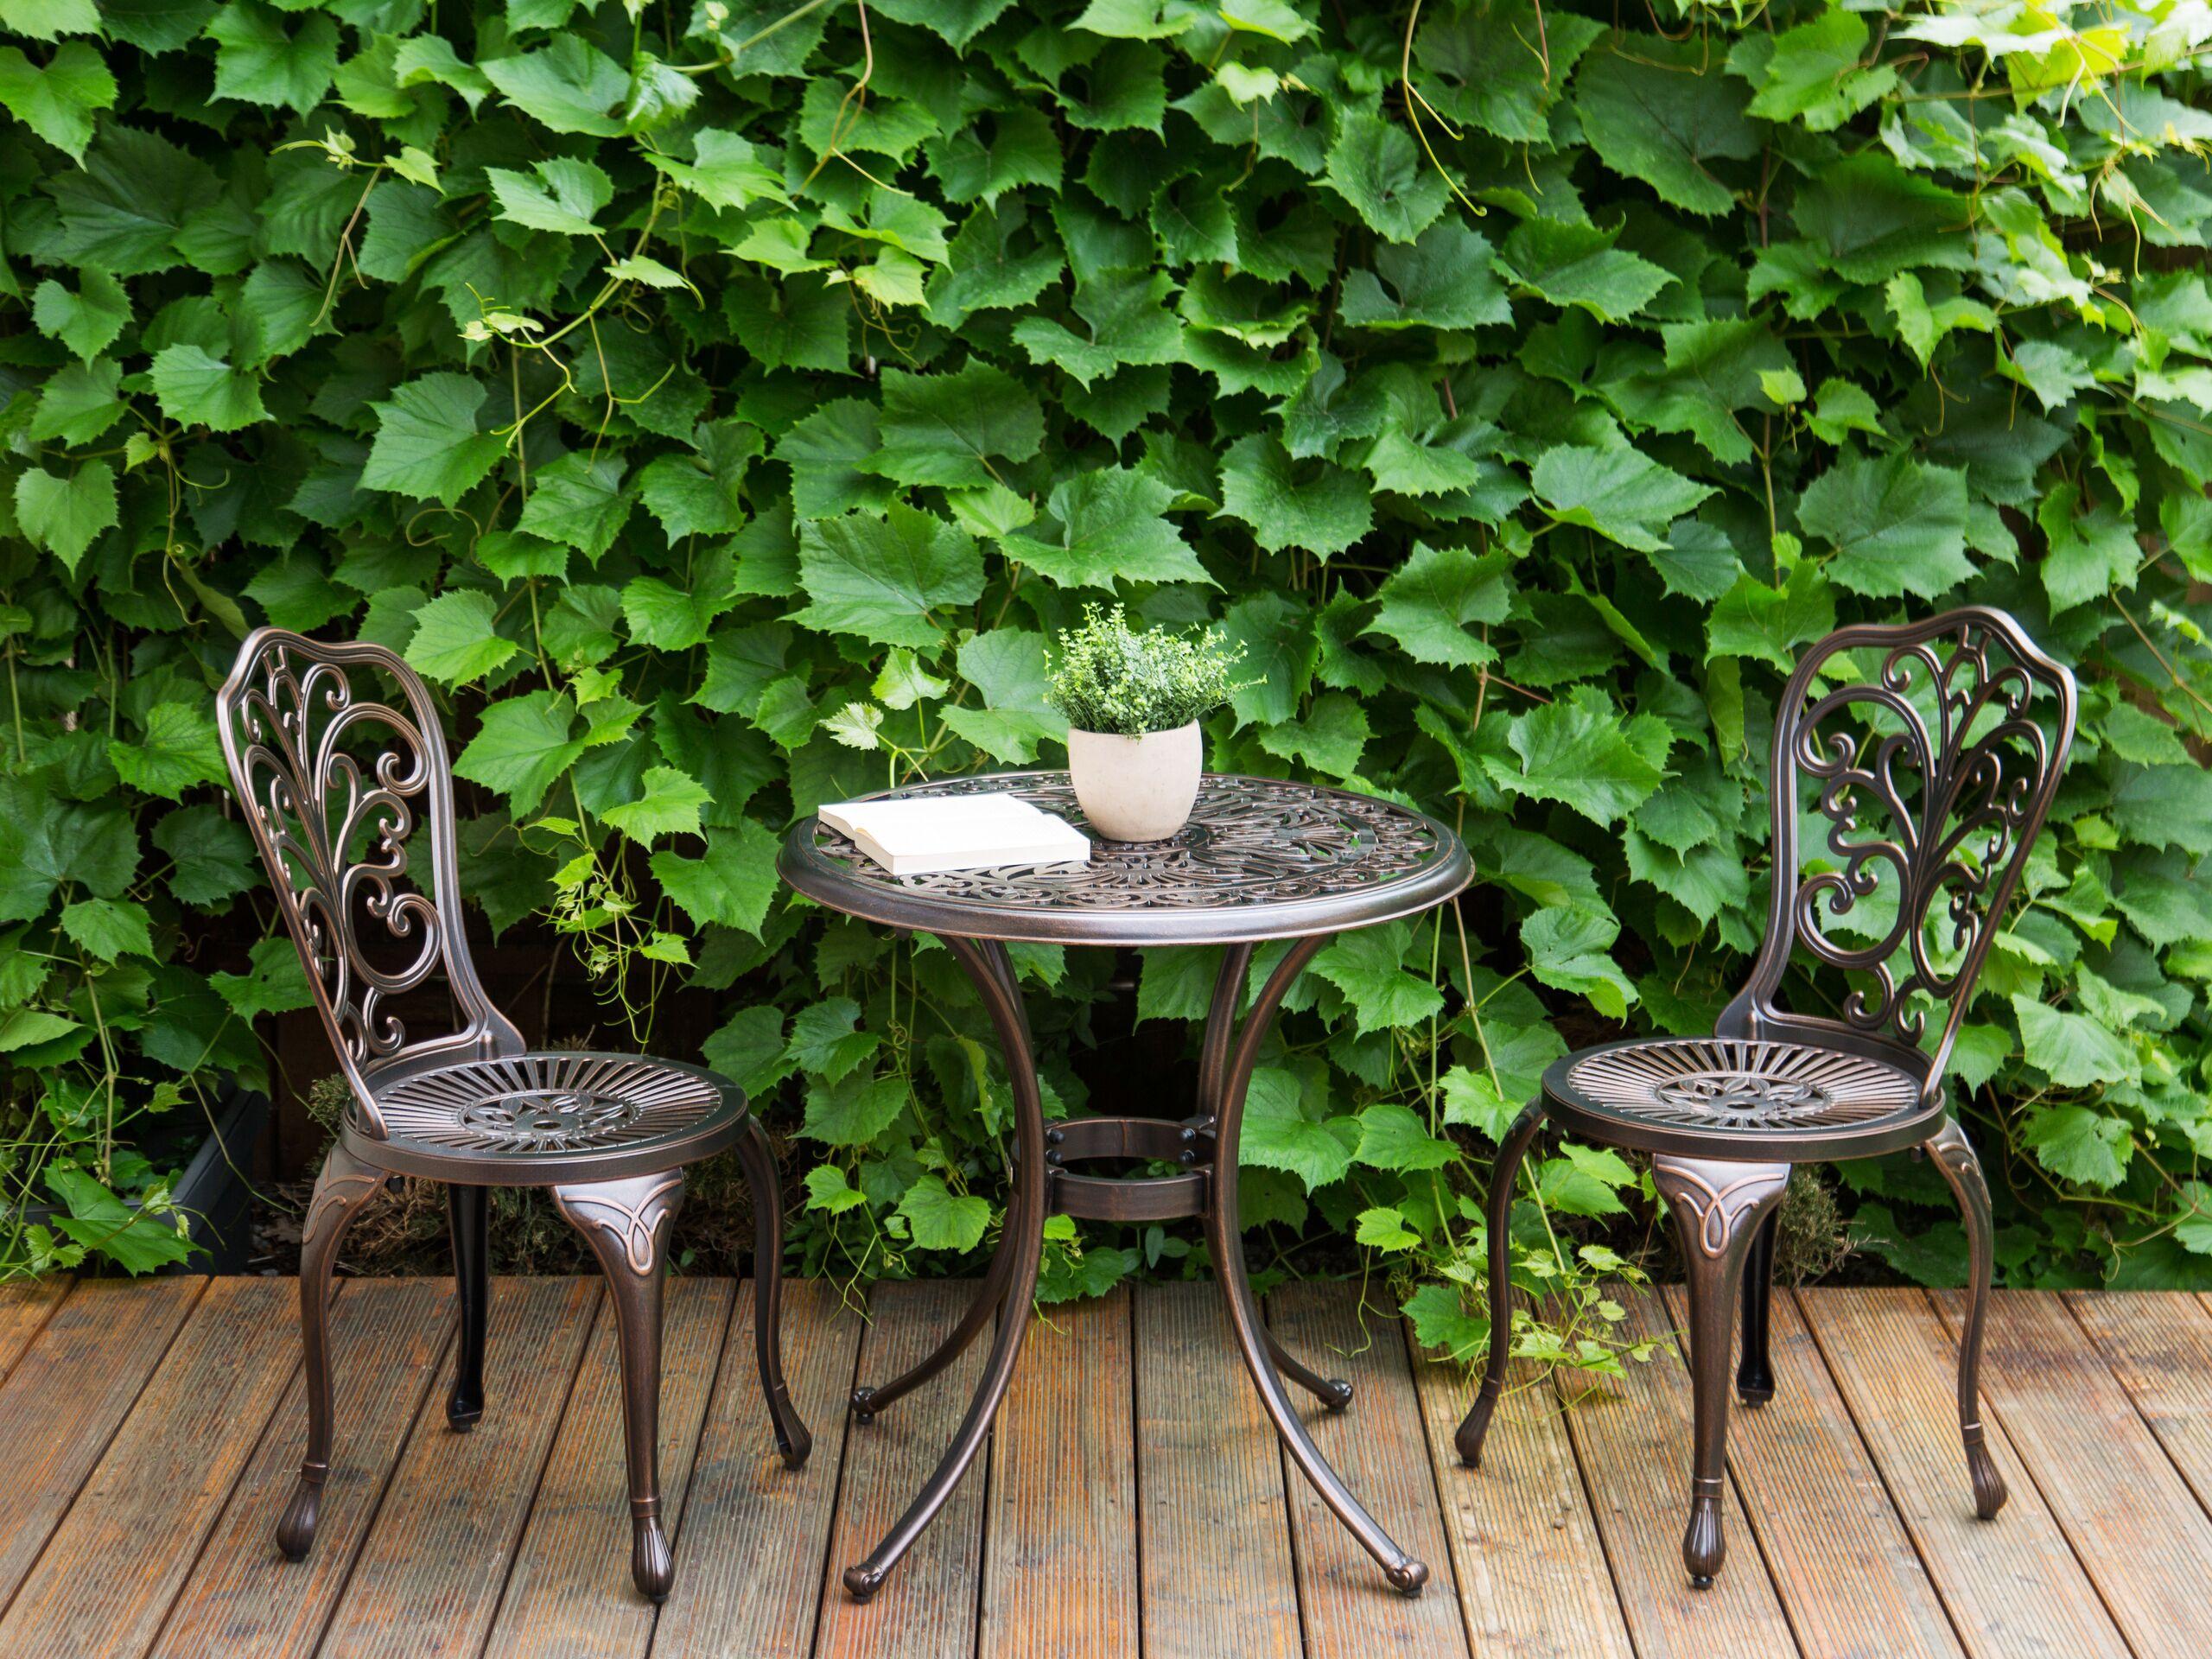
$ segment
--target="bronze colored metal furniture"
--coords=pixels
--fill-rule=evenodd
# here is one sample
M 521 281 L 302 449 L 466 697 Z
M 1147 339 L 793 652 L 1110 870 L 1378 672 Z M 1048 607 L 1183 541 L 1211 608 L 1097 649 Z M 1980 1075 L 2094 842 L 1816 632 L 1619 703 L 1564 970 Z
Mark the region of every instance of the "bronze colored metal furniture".
M 977 986 L 1001 1045 L 1014 1099 L 1014 1191 L 1001 1243 L 975 1300 L 939 1347 L 907 1372 L 852 1395 L 854 1417 L 861 1424 L 947 1366 L 998 1317 L 982 1382 L 939 1465 L 885 1539 L 842 1578 L 855 1599 L 870 1597 L 944 1503 L 976 1455 L 1006 1391 L 1030 1319 L 1046 1220 L 1052 1213 L 1125 1222 L 1201 1217 L 1238 1345 L 1266 1409 L 1293 1460 L 1401 1592 L 1418 1593 L 1430 1569 L 1400 1548 L 1352 1496 L 1312 1440 L 1283 1384 L 1283 1373 L 1337 1411 L 1351 1401 L 1350 1384 L 1323 1377 L 1285 1352 L 1264 1325 L 1244 1268 L 1238 1224 L 1238 1147 L 1248 1086 L 1278 1006 L 1298 975 L 1335 931 L 1414 915 L 1452 898 L 1472 877 L 1459 837 L 1434 821 L 1384 801 L 1311 785 L 1243 777 L 1208 776 L 1188 826 L 1162 842 L 1097 844 L 1088 865 L 1024 867 L 895 878 L 814 817 L 801 821 L 786 838 L 779 868 L 791 886 L 827 907 L 884 925 L 939 935 Z M 1090 1116 L 1046 1126 L 1032 1039 L 1007 942 L 1105 945 L 1226 944 L 1202 1042 L 1195 1114 L 1184 1119 Z M 1009 791 L 1080 825 L 1084 821 L 1065 772 L 1036 772 L 965 777 L 890 791 L 897 798 Z M 1070 1165 L 1129 1158 L 1180 1164 L 1176 1175 L 1121 1178 L 1077 1173 Z M 1239 1024 L 1255 944 L 1292 940 Z
M 414 1176 L 447 1183 L 461 1325 L 447 1421 L 464 1433 L 483 1414 L 489 1187 L 543 1186 L 599 1260 L 609 1285 L 620 1344 L 634 1581 L 655 1602 L 669 1592 L 674 1566 L 659 1515 L 657 1429 L 664 1255 L 690 1162 L 734 1145 L 755 1200 L 756 1355 L 778 1448 L 791 1468 L 806 1459 L 811 1439 L 788 1398 L 779 1351 L 780 1200 L 777 1166 L 766 1136 L 733 1083 L 696 1066 L 617 1053 L 527 1051 L 520 1033 L 487 999 L 470 959 L 461 920 L 451 777 L 437 711 L 423 682 L 392 652 L 374 645 L 330 645 L 268 627 L 251 634 L 219 695 L 217 717 L 230 773 L 353 1097 L 313 1192 L 303 1233 L 300 1297 L 310 1429 L 298 1484 L 277 1529 L 283 1553 L 298 1560 L 312 1545 L 334 1436 L 327 1303 L 336 1253 L 350 1224 L 391 1177 Z M 458 1028 L 412 1039 L 388 1004 L 443 973 Z M 427 830 L 428 892 L 410 870 L 416 828 Z
M 1725 1559 L 1722 1503 L 1732 1311 L 1740 1294 L 1744 1331 L 1735 1390 L 1748 1407 L 1773 1397 L 1767 1332 L 1777 1210 L 1796 1163 L 1874 1156 L 1918 1146 L 1931 1155 L 1965 1212 L 1974 1289 L 1959 1352 L 1958 1408 L 1977 1515 L 1993 1519 L 2007 1494 L 1983 1440 L 1977 1376 L 1993 1255 L 1989 1196 L 1977 1157 L 1945 1099 L 1943 1073 L 1977 976 L 2053 798 L 2076 725 L 2074 678 L 1999 611 L 1968 607 L 1916 624 L 1850 626 L 1829 635 L 1801 660 L 1777 709 L 1772 741 L 1773 886 L 1768 931 L 1748 985 L 1722 1012 L 1713 1039 L 1629 1040 L 1583 1051 L 1555 1061 L 1500 1147 L 1488 1203 L 1491 1352 L 1478 1395 L 1455 1437 L 1463 1460 L 1476 1466 L 1505 1375 L 1510 1345 L 1509 1219 L 1516 1169 L 1548 1117 L 1571 1133 L 1651 1153 L 1655 1183 L 1676 1222 L 1686 1271 L 1694 1416 L 1691 1510 L 1682 1554 L 1694 1584 L 1707 1586 Z M 1849 977 L 1852 988 L 1833 1015 L 1788 1012 L 1776 1001 L 1795 944 Z M 1800 861 L 1799 817 L 1808 809 L 1827 820 L 1823 853 L 1812 868 Z

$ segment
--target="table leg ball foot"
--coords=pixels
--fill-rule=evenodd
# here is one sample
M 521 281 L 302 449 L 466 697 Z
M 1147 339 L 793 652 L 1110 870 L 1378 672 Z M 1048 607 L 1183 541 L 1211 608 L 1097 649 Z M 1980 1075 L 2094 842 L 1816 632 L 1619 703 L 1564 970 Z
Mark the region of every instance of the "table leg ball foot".
M 1429 1578 L 1429 1569 L 1425 1562 L 1410 1558 L 1399 1564 L 1387 1567 L 1384 1570 L 1386 1578 L 1395 1589 L 1408 1598 L 1418 1596 Z
M 1325 1379 L 1325 1389 L 1320 1397 L 1325 1408 L 1332 1413 L 1341 1413 L 1348 1408 L 1353 1397 L 1353 1386 L 1349 1381 L 1339 1378 Z
M 872 1387 L 855 1387 L 849 1395 L 849 1407 L 855 1420 L 862 1424 L 872 1422 L 875 1415 L 874 1405 L 875 1391 Z
M 857 1566 L 845 1569 L 841 1577 L 848 1593 L 854 1601 L 862 1603 L 868 1601 L 881 1586 L 885 1574 L 881 1569 Z

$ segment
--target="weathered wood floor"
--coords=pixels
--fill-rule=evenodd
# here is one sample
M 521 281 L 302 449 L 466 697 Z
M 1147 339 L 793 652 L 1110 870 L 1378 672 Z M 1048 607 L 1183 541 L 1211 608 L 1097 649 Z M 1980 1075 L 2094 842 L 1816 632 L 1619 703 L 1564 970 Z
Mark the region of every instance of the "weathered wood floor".
M 774 1459 L 750 1361 L 750 1287 L 714 1279 L 678 1282 L 669 1307 L 664 1454 L 679 1567 L 676 1594 L 657 1614 L 630 1591 L 611 1320 L 595 1281 L 518 1279 L 496 1287 L 485 1421 L 466 1438 L 448 1433 L 439 1408 L 451 1312 L 442 1281 L 351 1281 L 337 1297 L 340 1444 L 312 1559 L 283 1563 L 270 1535 L 304 1435 L 289 1281 L 175 1279 L 0 1291 L 0 1656 L 1050 1656 L 1052 1659 L 1422 1656 L 2191 1656 L 2212 1639 L 2212 1305 L 2186 1295 L 2000 1296 L 1986 1382 L 1993 1450 L 2013 1496 L 1995 1524 L 1974 1522 L 1951 1403 L 1957 1300 L 1907 1291 L 1821 1290 L 1777 1300 L 1777 1400 L 1735 1419 L 1729 1563 L 1715 1589 L 1690 1592 L 1678 1560 L 1688 1429 L 1688 1384 L 1671 1358 L 1565 1417 L 1537 1390 L 1510 1398 L 1480 1474 L 1457 1466 L 1449 1441 L 1466 1395 L 1458 1375 L 1410 1361 L 1398 1325 L 1358 1312 L 1349 1287 L 1297 1287 L 1274 1298 L 1269 1316 L 1288 1344 L 1358 1384 L 1349 1414 L 1316 1419 L 1316 1438 L 1382 1521 L 1434 1567 L 1424 1598 L 1398 1599 L 1283 1461 L 1240 1372 L 1211 1286 L 1147 1288 L 1056 1314 L 1033 1333 L 993 1446 L 876 1600 L 855 1607 L 836 1583 L 910 1495 L 959 1416 L 982 1352 L 868 1427 L 847 1427 L 843 1393 L 921 1353 L 961 1306 L 966 1286 L 889 1287 L 867 1324 L 810 1283 L 787 1297 L 793 1389 L 818 1439 L 813 1461 L 794 1476 Z M 1637 1315 L 1662 1326 L 1681 1310 L 1654 1295 Z

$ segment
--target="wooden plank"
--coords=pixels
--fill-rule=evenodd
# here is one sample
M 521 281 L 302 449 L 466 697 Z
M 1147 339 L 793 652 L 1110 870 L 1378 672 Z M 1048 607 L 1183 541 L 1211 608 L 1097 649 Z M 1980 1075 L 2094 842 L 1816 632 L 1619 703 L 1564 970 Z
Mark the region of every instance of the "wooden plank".
M 2076 1293 L 2067 1294 L 2069 1306 L 2100 1347 L 2154 1435 L 2203 1506 L 2212 1509 L 2212 1310 L 2188 1293 Z
M 645 1653 L 653 1634 L 655 1608 L 635 1592 L 632 1576 L 619 1336 L 611 1307 L 599 1319 L 537 1493 L 486 1652 L 490 1659 L 559 1653 L 565 1659 L 617 1659 Z M 664 1523 L 671 1537 L 679 1541 L 684 1497 L 709 1394 L 720 1361 L 736 1287 L 728 1280 L 679 1279 L 664 1287 L 660 1406 L 659 1463 Z M 680 1541 L 676 1553 L 679 1579 L 691 1564 Z
M 842 1488 L 825 1567 L 825 1584 L 815 1649 L 818 1659 L 964 1659 L 975 1649 L 988 1446 L 882 1587 L 867 1604 L 853 1602 L 838 1580 L 842 1569 L 862 1560 L 902 1513 L 941 1459 L 981 1377 L 989 1334 L 986 1332 L 959 1360 L 925 1387 L 892 1404 L 871 1423 L 848 1427 Z M 952 1326 L 978 1287 L 972 1281 L 941 1281 L 876 1286 L 870 1324 L 861 1342 L 857 1376 L 862 1382 L 887 1379 L 922 1359 Z
M 675 1541 L 677 1570 L 674 1591 L 660 1614 L 652 1650 L 664 1656 L 744 1655 L 749 1659 L 808 1659 L 823 1592 L 824 1566 L 847 1436 L 844 1419 L 864 1324 L 827 1281 L 787 1282 L 783 1297 L 785 1364 L 792 1401 L 815 1436 L 812 1454 L 801 1471 L 788 1471 L 777 1453 L 760 1387 L 753 1338 L 753 1289 L 748 1284 L 736 1302 Z M 896 1580 L 878 1598 L 896 1594 Z
M 9 1478 L 0 1482 L 0 1607 L 10 1601 L 209 1281 L 194 1275 L 132 1281 L 92 1281 L 79 1284 L 57 1308 L 0 1389 L 0 1445 L 9 1448 Z
M 1998 1291 L 1991 1312 L 1983 1371 L 1983 1393 L 2138 1659 L 2196 1659 L 2202 1653 L 2206 1585 L 2212 1582 L 2212 1523 L 2142 1419 L 2111 1369 L 2054 1292 Z M 1962 1292 L 1943 1292 L 1936 1298 L 1955 1336 L 1965 1306 Z
M 468 1434 L 452 1433 L 435 1400 L 421 1412 L 320 1652 L 330 1659 L 358 1655 L 385 1659 L 477 1653 L 486 1637 L 603 1293 L 597 1279 L 501 1279 L 493 1281 L 486 1364 L 486 1404 L 483 1418 Z
M 2007 1506 L 1992 1523 L 1975 1519 L 1970 1479 L 1961 1445 L 1955 1395 L 1956 1347 L 1938 1315 L 1918 1290 L 1834 1287 L 1796 1292 L 1797 1306 L 1884 1480 L 1887 1492 L 1950 1617 L 1954 1630 L 1974 1659 L 2121 1659 L 2127 1650 L 1994 1414 L 1984 1413 L 1987 1443 L 2011 1494 Z
M 1557 1398 L 1532 1363 L 1516 1361 L 1493 1418 L 1480 1471 L 1470 1470 L 1459 1459 L 1452 1436 L 1474 1398 L 1476 1380 L 1465 1367 L 1423 1357 L 1407 1333 L 1462 1610 L 1478 1655 L 1511 1659 L 1631 1659 L 1633 1649 Z
M 1391 1310 L 1362 1309 L 1354 1284 L 1289 1284 L 1270 1299 L 1269 1322 L 1287 1347 L 1323 1374 L 1348 1378 L 1357 1392 L 1347 1411 L 1335 1414 L 1298 1395 L 1310 1433 L 1350 1490 L 1402 1547 L 1430 1566 L 1432 1579 L 1420 1597 L 1408 1599 L 1391 1588 L 1376 1564 L 1330 1511 L 1294 1464 L 1284 1458 L 1307 1652 L 1312 1659 L 1359 1659 L 1392 1652 L 1435 1659 L 1469 1653 L 1421 1414 L 1399 1319 Z
M 390 1475 L 448 1350 L 452 1324 L 449 1288 L 442 1279 L 346 1281 L 333 1305 L 335 1442 L 314 1548 L 305 1561 L 287 1562 L 274 1545 L 274 1529 L 293 1491 L 307 1430 L 304 1377 L 296 1373 L 152 1649 L 157 1659 L 267 1659 L 312 1652 L 372 1524 Z M 297 1281 L 282 1280 L 282 1307 L 269 1317 L 296 1349 Z
M 55 1275 L 35 1281 L 0 1285 L 0 1381 L 3 1381 L 48 1321 L 76 1281 L 67 1275 Z
M 1303 1646 L 1280 1446 L 1235 1346 L 1220 1292 L 1212 1283 L 1142 1285 L 1135 1293 L 1136 1433 L 1143 1650 L 1147 1659 L 1300 1659 Z
M 1732 1401 L 1729 1465 L 1768 1568 L 1805 1659 L 1859 1659 L 1873 1655 L 1948 1659 L 1964 1651 L 1796 1306 L 1786 1294 L 1770 1303 L 1770 1356 L 1777 1393 L 1764 1408 L 1744 1408 Z M 1666 1293 L 1678 1331 L 1685 1325 L 1688 1305 L 1681 1287 Z
M 212 1280 L 0 1624 L 0 1652 L 137 1656 L 149 1644 L 257 1443 L 299 1361 L 286 1281 L 220 1276 Z
M 981 1659 L 1137 1659 L 1139 1629 L 1131 1306 L 1126 1287 L 1102 1298 L 1052 1308 L 1033 1329 L 995 1427 L 990 1465 L 977 1652 Z
M 1796 1656 L 1797 1649 L 1736 1487 L 1729 1482 L 1724 1500 L 1727 1558 L 1713 1585 L 1701 1591 L 1692 1587 L 1680 1551 L 1688 1515 L 1693 1413 L 1688 1375 L 1681 1357 L 1668 1352 L 1644 1365 L 1630 1364 L 1628 1376 L 1580 1400 L 1567 1414 L 1567 1425 L 1637 1651 L 1644 1659 L 1775 1656 Z M 1618 1293 L 1630 1316 L 1625 1332 L 1669 1337 L 1672 1329 L 1657 1292 Z

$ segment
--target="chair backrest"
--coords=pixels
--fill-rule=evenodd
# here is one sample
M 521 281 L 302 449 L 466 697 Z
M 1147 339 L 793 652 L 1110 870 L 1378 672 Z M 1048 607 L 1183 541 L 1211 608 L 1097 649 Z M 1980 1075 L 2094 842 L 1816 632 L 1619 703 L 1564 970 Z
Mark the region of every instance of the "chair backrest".
M 487 999 L 469 957 L 461 918 L 451 774 L 437 711 L 423 683 L 394 652 L 371 644 L 323 644 L 289 632 L 263 627 L 248 637 L 219 696 L 218 722 L 229 772 L 330 1036 L 371 1134 L 385 1134 L 368 1079 L 391 1069 L 523 1052 L 520 1034 Z M 459 1027 L 412 1039 L 387 1003 L 442 972 L 460 1014 Z M 424 851 L 416 831 L 427 828 L 428 882 L 410 861 Z
M 1847 626 L 1818 643 L 1800 662 L 1777 709 L 1772 741 L 1773 889 L 1767 933 L 1750 980 L 1717 1022 L 1720 1035 L 1809 1042 L 1901 1063 L 1922 1079 L 1923 1099 L 1938 1090 L 1972 990 L 2056 791 L 2076 725 L 2077 691 L 2071 673 L 2037 648 L 2008 614 L 1971 606 L 1913 624 Z M 1795 947 L 1844 974 L 1850 987 L 1835 1018 L 1786 1012 L 1774 1000 Z M 1800 814 L 1808 810 L 1824 819 L 1814 868 L 1800 857 Z M 1845 652 L 1859 674 L 1878 656 L 1872 683 L 1834 684 L 1831 666 Z M 1945 1007 L 1937 1040 L 1925 1043 L 1931 1007 Z

